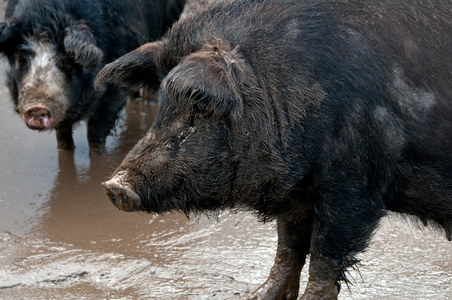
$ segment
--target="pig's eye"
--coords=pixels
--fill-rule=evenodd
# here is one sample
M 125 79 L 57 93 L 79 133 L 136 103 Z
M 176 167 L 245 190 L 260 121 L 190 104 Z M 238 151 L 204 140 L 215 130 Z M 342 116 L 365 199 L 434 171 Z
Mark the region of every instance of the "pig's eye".
M 28 60 L 26 56 L 20 55 L 18 58 L 18 62 L 21 63 L 27 63 Z
M 17 47 L 16 58 L 16 60 L 18 63 L 22 63 L 27 64 L 30 59 L 35 54 L 29 46 L 25 44 L 22 44 Z
M 191 114 L 190 114 L 193 119 L 195 116 L 199 116 L 203 113 L 202 112 L 198 105 L 196 104 L 195 103 L 192 107 L 191 112 Z
M 211 109 L 207 109 L 199 107 L 199 105 L 195 104 L 192 107 L 192 108 L 189 119 L 189 126 L 191 127 L 195 127 L 196 123 L 201 121 L 203 119 L 210 118 L 214 113 Z
M 29 64 L 30 58 L 30 56 L 25 54 L 18 54 L 16 57 L 15 67 L 16 71 L 22 72 L 25 71 L 25 70 Z
M 17 64 L 20 66 L 24 66 L 28 64 L 29 60 L 29 55 L 21 53 L 21 54 L 18 55 L 17 60 Z
M 190 127 L 194 127 L 195 125 L 195 118 L 193 114 L 191 114 L 189 118 L 189 125 Z
M 212 109 L 203 107 L 204 106 L 200 103 L 195 103 L 192 107 L 192 116 L 197 117 L 207 118 L 212 116 L 214 113 L 214 111 Z

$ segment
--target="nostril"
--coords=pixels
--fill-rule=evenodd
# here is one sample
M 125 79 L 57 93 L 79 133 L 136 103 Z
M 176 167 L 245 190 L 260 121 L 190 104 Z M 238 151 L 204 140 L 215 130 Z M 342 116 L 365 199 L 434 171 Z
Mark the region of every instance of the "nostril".
M 117 176 L 110 180 L 102 183 L 102 185 L 107 196 L 115 206 L 122 210 L 127 211 L 133 211 L 141 209 L 141 200 L 139 196 L 123 178 Z
M 106 191 L 107 195 L 107 196 L 113 203 L 114 204 L 115 204 L 117 199 L 116 195 L 108 191 Z

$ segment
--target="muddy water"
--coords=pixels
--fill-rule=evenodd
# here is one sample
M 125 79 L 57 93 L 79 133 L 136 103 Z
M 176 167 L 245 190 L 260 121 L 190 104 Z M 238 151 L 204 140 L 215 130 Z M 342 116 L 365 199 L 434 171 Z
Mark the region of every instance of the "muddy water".
M 188 219 L 180 214 L 151 215 L 119 212 L 105 196 L 99 184 L 110 174 L 137 140 L 142 137 L 151 124 L 157 109 L 155 104 L 133 101 L 128 104 L 114 135 L 108 139 L 108 154 L 99 158 L 89 158 L 85 124 L 81 124 L 76 128 L 74 138 L 77 147 L 74 152 L 57 151 L 55 133 L 38 133 L 28 129 L 14 112 L 1 76 L 0 88 L 0 299 L 230 299 L 245 298 L 248 292 L 264 281 L 272 265 L 277 241 L 274 223 L 260 224 L 251 214 L 223 212 L 216 220 L 205 217 Z M 428 229 L 421 230 L 411 223 L 392 215 L 383 221 L 363 259 L 360 272 L 350 271 L 353 286 L 343 288 L 339 299 L 452 299 L 452 244 L 439 234 Z M 303 270 L 302 287 L 306 284 L 306 270 Z M 0 75 L 4 74 L 5 60 L 0 65 Z

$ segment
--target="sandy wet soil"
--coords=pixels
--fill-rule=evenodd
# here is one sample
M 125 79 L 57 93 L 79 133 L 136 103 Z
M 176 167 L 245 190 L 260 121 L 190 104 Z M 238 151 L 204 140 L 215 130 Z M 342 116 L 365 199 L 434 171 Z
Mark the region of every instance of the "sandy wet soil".
M 77 147 L 74 152 L 57 151 L 55 133 L 40 133 L 29 130 L 13 111 L 8 93 L 3 83 L 3 74 L 6 66 L 4 59 L 0 65 L 0 299 L 241 299 L 265 280 L 272 265 L 276 246 L 276 232 L 274 223 L 261 224 L 251 213 L 222 213 L 217 220 L 205 217 L 188 219 L 180 214 L 151 215 L 118 211 L 105 196 L 100 184 L 114 169 L 137 140 L 141 138 L 150 126 L 157 110 L 157 105 L 136 101 L 130 102 L 124 111 L 115 135 L 108 139 L 108 152 L 104 157 L 89 158 L 85 127 L 83 123 L 77 127 L 74 138 Z M 344 285 L 339 299 L 452 299 L 452 244 L 441 234 L 422 227 L 395 216 L 384 219 L 367 252 L 363 255 L 359 273 L 353 270 L 349 274 L 354 283 L 349 289 Z M 301 287 L 306 285 L 307 271 L 303 270 Z M 0 0 L 0 14 L 3 15 L 4 1 Z

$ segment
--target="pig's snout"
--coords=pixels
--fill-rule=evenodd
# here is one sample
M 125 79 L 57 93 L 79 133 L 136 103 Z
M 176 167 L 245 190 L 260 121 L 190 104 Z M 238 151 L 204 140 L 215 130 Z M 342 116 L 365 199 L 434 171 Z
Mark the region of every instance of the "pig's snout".
M 139 195 L 135 192 L 127 182 L 123 182 L 121 177 L 116 177 L 116 176 L 108 181 L 101 183 L 107 195 L 114 205 L 120 209 L 124 211 L 132 211 L 139 210 L 141 201 Z
M 26 124 L 30 129 L 39 130 L 47 130 L 51 128 L 52 120 L 52 116 L 49 110 L 46 108 L 42 106 L 35 106 L 28 109 L 23 116 L 24 121 Z

